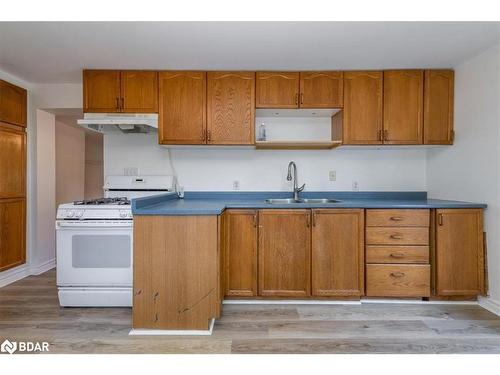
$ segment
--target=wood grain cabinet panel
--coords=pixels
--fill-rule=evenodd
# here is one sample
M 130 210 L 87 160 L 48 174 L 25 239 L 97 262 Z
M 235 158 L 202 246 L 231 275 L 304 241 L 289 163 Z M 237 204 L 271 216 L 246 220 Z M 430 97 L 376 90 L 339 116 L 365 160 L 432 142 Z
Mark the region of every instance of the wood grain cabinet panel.
M 454 97 L 454 74 L 453 70 L 425 70 L 424 97 L 424 144 L 453 144 L 453 119 Z
M 158 73 L 154 71 L 121 71 L 120 75 L 121 79 L 121 102 L 120 104 L 122 112 L 129 113 L 158 113 Z
M 388 227 L 366 227 L 366 243 L 369 245 L 423 245 L 425 246 L 429 245 L 429 228 L 423 227 L 400 227 L 396 228 Z
M 482 209 L 437 209 L 436 214 L 436 286 L 437 294 L 441 296 L 469 296 L 480 295 L 484 293 L 484 268 L 483 229 L 483 214 Z
M 257 210 L 236 210 L 232 209 L 225 212 L 224 223 L 225 227 L 224 234 L 225 238 L 223 242 L 225 246 L 224 253 L 224 275 L 225 295 L 228 296 L 252 297 L 257 295 L 257 270 L 258 214 Z
M 83 112 L 98 113 L 109 113 L 120 112 L 120 99 L 121 95 L 120 88 L 120 71 L 114 70 L 83 70 Z
M 26 193 L 26 135 L 25 131 L 13 126 L 3 125 L 0 122 L 0 199 L 7 198 L 16 198 L 25 197 Z
M 4 122 L 19 126 L 26 127 L 27 123 L 27 91 L 22 88 L 0 79 L 0 122 Z
M 429 264 L 429 246 L 419 246 L 407 245 L 403 246 L 377 245 L 368 245 L 366 248 L 366 262 L 375 264 L 380 263 L 388 263 L 392 264 L 407 263 L 411 264 L 416 263 Z
M 330 296 L 361 296 L 364 292 L 364 263 L 363 259 L 364 249 L 364 210 L 360 209 L 318 209 L 312 211 L 312 295 L 321 297 Z
M 258 251 L 259 265 L 259 295 L 277 297 L 306 297 L 310 295 L 310 278 L 311 234 L 310 221 L 311 217 L 310 210 L 302 209 L 288 209 L 280 210 L 271 209 L 259 211 L 259 247 Z
M 423 70 L 392 70 L 390 71 L 384 71 L 384 96 L 383 113 L 384 143 L 389 144 L 422 144 L 423 123 L 422 119 L 423 103 Z
M 366 267 L 366 296 L 389 297 L 430 297 L 430 265 L 403 265 L 381 264 L 368 264 Z
M 205 72 L 173 71 L 159 73 L 159 144 L 206 144 L 206 99 L 207 89 Z
M 326 72 L 300 72 L 300 108 L 341 108 L 343 105 L 343 72 L 338 71 Z
M 300 76 L 298 72 L 256 72 L 256 108 L 299 108 L 299 90 Z
M 379 144 L 383 143 L 382 133 L 383 71 L 352 71 L 344 73 L 344 95 L 343 118 L 343 143 L 348 145 Z
M 15 199 L 4 199 L 0 200 L 0 271 L 15 267 L 25 263 L 26 245 L 26 203 L 25 198 L 17 198 Z
M 207 116 L 207 144 L 254 144 L 255 118 L 255 73 L 251 72 L 207 72 L 208 93 Z
M 430 221 L 430 209 L 368 209 L 366 212 L 366 225 L 370 227 L 372 226 L 377 227 L 429 227 Z

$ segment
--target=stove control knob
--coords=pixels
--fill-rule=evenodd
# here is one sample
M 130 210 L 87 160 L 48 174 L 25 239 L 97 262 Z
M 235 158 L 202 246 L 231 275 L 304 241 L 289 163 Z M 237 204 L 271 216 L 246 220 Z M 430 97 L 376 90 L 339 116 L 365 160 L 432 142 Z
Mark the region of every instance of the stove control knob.
M 71 211 L 67 211 L 66 216 L 66 217 L 70 218 L 74 217 L 75 213 L 74 211 L 70 210 Z
M 80 218 L 82 217 L 84 212 L 82 211 L 78 211 L 75 213 L 75 217 Z
M 120 210 L 119 215 L 121 218 L 126 218 L 127 216 L 127 212 L 125 211 L 121 211 Z

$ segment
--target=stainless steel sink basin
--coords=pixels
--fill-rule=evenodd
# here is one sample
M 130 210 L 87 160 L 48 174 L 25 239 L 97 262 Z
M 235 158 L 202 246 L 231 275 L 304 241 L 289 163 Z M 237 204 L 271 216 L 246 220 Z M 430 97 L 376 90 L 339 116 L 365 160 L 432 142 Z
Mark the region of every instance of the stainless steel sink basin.
M 302 199 L 302 198 L 296 200 L 292 198 L 288 198 L 286 199 L 266 199 L 266 202 L 270 204 L 303 204 L 307 203 L 312 204 L 338 203 L 341 201 L 339 201 L 334 199 L 312 198 L 306 198 Z

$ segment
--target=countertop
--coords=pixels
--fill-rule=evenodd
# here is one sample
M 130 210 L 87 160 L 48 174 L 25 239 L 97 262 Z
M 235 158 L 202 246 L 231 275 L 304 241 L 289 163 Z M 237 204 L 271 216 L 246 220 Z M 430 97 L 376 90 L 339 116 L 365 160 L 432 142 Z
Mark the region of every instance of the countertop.
M 486 208 L 487 204 L 437 199 L 427 199 L 427 192 L 304 192 L 300 194 L 300 198 L 321 198 L 338 199 L 339 203 L 327 203 L 273 204 L 267 203 L 265 199 L 274 198 L 292 198 L 292 192 L 186 192 L 183 199 L 179 199 L 175 193 L 170 193 L 135 199 L 132 200 L 132 214 L 137 215 L 217 215 L 230 208 L 248 209 L 333 208 Z

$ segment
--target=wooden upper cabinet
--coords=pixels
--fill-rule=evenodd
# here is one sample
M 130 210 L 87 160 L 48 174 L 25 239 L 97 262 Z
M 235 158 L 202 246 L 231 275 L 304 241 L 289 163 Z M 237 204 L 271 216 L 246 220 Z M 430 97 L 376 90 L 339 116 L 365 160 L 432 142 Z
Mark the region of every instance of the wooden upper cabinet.
M 251 72 L 207 72 L 208 93 L 207 116 L 207 144 L 254 144 L 255 118 L 255 73 Z
M 0 121 L 6 122 L 15 125 L 26 127 L 27 123 L 27 91 L 24 89 L 2 80 L 0 80 Z
M 158 73 L 154 71 L 121 71 L 121 101 L 120 103 L 121 111 L 127 113 L 158 113 Z
M 256 108 L 298 108 L 299 104 L 299 90 L 300 76 L 298 72 L 257 72 L 256 77 Z
M 0 124 L 0 199 L 7 198 L 14 198 L 25 197 L 26 193 L 26 132 L 22 129 Z
M 168 71 L 159 73 L 159 144 L 206 144 L 206 103 L 207 85 L 205 72 L 187 71 Z
M 25 198 L 17 198 L 15 199 L 4 199 L 0 200 L 0 271 L 2 271 L 25 263 L 26 255 L 25 247 L 26 239 L 26 203 Z
M 224 219 L 224 265 L 223 273 L 224 277 L 225 293 L 226 296 L 232 296 L 249 297 L 257 295 L 257 270 L 258 214 L 257 210 L 237 210 L 234 209 L 226 211 Z
M 310 295 L 310 210 L 302 209 L 287 209 L 281 210 L 270 209 L 259 211 L 259 247 L 258 251 L 259 267 L 259 296 L 292 297 L 305 297 Z
M 383 114 L 384 144 L 422 144 L 423 140 L 423 124 L 422 120 L 423 100 L 423 70 L 393 70 L 391 71 L 384 71 L 384 109 Z
M 341 108 L 343 105 L 343 72 L 300 72 L 300 108 Z
M 317 209 L 312 211 L 312 295 L 320 297 L 333 296 L 363 296 L 364 290 L 364 209 Z
M 436 264 L 436 291 L 439 296 L 472 296 L 484 294 L 484 268 L 483 229 L 483 209 L 437 209 L 436 214 L 436 236 L 435 240 Z
M 383 71 L 351 71 L 344 73 L 344 96 L 343 119 L 343 143 L 348 145 L 381 144 L 382 140 L 383 76 Z
M 424 97 L 424 144 L 453 144 L 453 119 L 454 97 L 454 74 L 453 70 L 425 70 Z
M 108 113 L 119 112 L 121 103 L 120 102 L 121 95 L 120 88 L 120 71 L 112 70 L 83 70 L 83 111 L 93 113 Z

